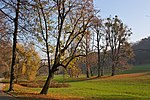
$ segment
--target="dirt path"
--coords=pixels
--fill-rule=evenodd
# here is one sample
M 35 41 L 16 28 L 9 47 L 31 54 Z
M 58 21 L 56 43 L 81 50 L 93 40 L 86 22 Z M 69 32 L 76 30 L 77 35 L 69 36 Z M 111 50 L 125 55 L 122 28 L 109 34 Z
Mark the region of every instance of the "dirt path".
M 0 100 L 18 100 L 16 99 L 15 98 L 10 96 L 10 95 L 7 94 L 2 91 L 4 84 L 2 83 L 1 82 L 3 78 L 0 78 Z

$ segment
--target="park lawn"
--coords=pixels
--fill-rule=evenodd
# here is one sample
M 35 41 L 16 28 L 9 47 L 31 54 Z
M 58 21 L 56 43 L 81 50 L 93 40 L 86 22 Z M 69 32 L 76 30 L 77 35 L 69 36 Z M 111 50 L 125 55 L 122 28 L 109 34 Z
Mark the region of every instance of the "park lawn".
M 50 88 L 48 94 L 49 95 L 38 95 L 39 91 L 40 93 L 41 88 L 29 88 L 17 85 L 15 85 L 15 92 L 12 93 L 17 96 L 18 96 L 19 99 L 30 100 L 47 100 L 48 98 L 55 99 L 61 99 L 59 100 L 66 99 L 83 99 L 88 100 L 86 99 L 93 100 L 149 100 L 150 98 L 150 72 L 146 72 L 146 73 L 124 74 L 118 75 L 111 77 L 107 76 L 100 78 L 93 77 L 92 79 L 81 78 L 79 79 L 66 80 L 66 82 L 70 84 L 70 87 L 66 88 Z M 58 80 L 59 78 L 61 81 L 61 76 L 55 76 L 54 80 Z
M 125 99 L 132 99 L 138 100 L 136 99 L 141 99 L 145 100 L 146 99 L 150 99 L 150 73 L 140 73 L 136 74 L 129 74 L 119 75 L 112 77 L 105 77 L 96 79 L 88 80 L 82 80 L 75 82 L 70 82 L 71 87 L 69 88 L 63 88 L 53 89 L 55 88 L 49 89 L 50 94 L 51 93 L 59 93 L 60 95 L 64 95 L 68 96 L 69 95 L 82 97 L 88 99 L 98 99 L 103 100 L 112 99 L 116 100 L 116 99 L 120 100 L 119 99 L 127 100 Z
M 146 72 L 150 72 L 150 64 L 145 64 L 147 65 L 138 65 L 134 66 L 130 69 L 125 71 L 120 72 L 120 74 L 124 74 L 137 73 Z

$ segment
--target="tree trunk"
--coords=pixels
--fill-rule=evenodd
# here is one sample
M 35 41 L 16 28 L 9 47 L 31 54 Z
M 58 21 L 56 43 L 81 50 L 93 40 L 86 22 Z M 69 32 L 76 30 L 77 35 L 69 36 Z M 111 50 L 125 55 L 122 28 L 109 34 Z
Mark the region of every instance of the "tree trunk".
M 100 70 L 100 60 L 98 56 L 98 65 L 97 65 L 98 66 L 98 77 L 100 77 L 101 75 L 100 71 L 102 71 Z M 98 55 L 99 56 L 99 55 Z
M 115 65 L 113 63 L 112 68 L 112 75 L 110 76 L 114 76 L 115 74 Z
M 102 61 L 101 68 L 101 76 L 104 76 L 104 64 L 105 60 L 104 62 L 105 57 L 104 56 Z
M 16 56 L 16 44 L 17 38 L 16 40 L 16 35 L 14 35 L 13 41 L 13 45 L 12 58 L 11 70 L 10 77 L 10 84 L 8 92 L 9 91 L 13 91 L 13 86 L 15 77 L 14 76 L 14 68 Z
M 91 76 L 94 76 L 93 73 L 91 66 L 90 68 L 90 72 Z
M 100 59 L 100 54 L 99 45 L 99 41 L 98 44 L 98 61 L 97 65 L 98 69 L 98 76 L 99 78 L 101 74 L 100 73 L 101 69 L 99 68 L 101 68 Z
M 16 48 L 17 38 L 18 26 L 18 22 L 19 12 L 20 0 L 18 0 L 16 11 L 16 16 L 14 20 L 14 27 L 15 27 L 13 35 L 13 44 L 12 57 L 11 69 L 10 78 L 10 86 L 8 91 L 13 91 L 13 83 L 15 78 L 14 75 L 14 68 L 16 57 Z
M 87 78 L 89 78 L 89 69 L 88 67 L 86 72 Z
M 98 30 L 97 35 L 97 44 L 98 56 L 98 60 L 97 64 L 98 74 L 97 72 L 98 76 L 99 78 L 101 76 L 100 71 L 101 73 L 101 63 L 100 59 L 101 61 L 100 52 L 100 35 Z
M 104 66 L 102 64 L 101 69 L 101 76 L 104 76 Z
M 48 90 L 51 84 L 52 78 L 53 80 L 54 73 L 52 72 L 50 72 L 48 76 L 45 84 L 43 88 L 40 93 L 41 94 L 47 94 L 48 92 Z
M 86 49 L 86 72 L 87 78 L 91 77 L 89 75 L 90 71 L 89 67 L 91 67 L 89 65 L 87 53 L 88 54 L 87 50 Z

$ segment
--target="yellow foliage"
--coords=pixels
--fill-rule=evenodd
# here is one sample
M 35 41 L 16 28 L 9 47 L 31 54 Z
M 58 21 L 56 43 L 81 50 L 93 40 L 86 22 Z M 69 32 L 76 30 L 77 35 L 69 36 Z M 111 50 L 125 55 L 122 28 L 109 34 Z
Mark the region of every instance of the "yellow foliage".
M 78 77 L 79 73 L 80 75 L 81 70 L 78 65 L 77 62 L 78 58 L 75 58 L 75 59 L 71 61 L 67 68 L 68 72 L 70 75 L 70 76 L 74 77 Z
M 20 44 L 17 44 L 17 56 L 18 62 L 17 62 L 19 66 L 18 66 L 19 68 L 15 69 L 19 71 L 16 71 L 16 75 L 18 75 L 22 76 L 22 75 L 26 76 L 26 78 L 30 81 L 34 80 L 36 76 L 38 68 L 39 68 L 40 64 L 40 56 L 39 56 L 37 51 L 36 53 L 34 46 L 29 44 L 29 45 L 26 46 L 26 47 Z

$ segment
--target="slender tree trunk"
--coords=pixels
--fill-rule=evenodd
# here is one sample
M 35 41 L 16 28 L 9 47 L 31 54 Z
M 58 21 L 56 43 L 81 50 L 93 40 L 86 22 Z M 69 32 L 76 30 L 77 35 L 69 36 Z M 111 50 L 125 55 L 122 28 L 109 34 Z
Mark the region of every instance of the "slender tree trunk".
M 100 70 L 101 72 L 101 68 L 100 59 L 100 54 L 99 45 L 99 41 L 98 43 L 98 61 L 97 65 L 98 69 L 98 77 L 102 76 L 101 75 Z
M 15 27 L 13 35 L 13 44 L 12 57 L 11 69 L 10 76 L 10 86 L 8 91 L 12 91 L 13 89 L 13 85 L 15 77 L 14 76 L 14 68 L 16 57 L 16 47 L 17 39 L 18 25 L 19 9 L 21 8 L 19 8 L 20 4 L 20 0 L 16 0 L 18 1 L 17 4 L 16 12 L 16 16 L 14 20 L 14 27 Z
M 86 49 L 86 72 L 87 78 L 91 77 L 89 75 L 90 70 L 89 69 L 90 66 L 89 66 L 87 54 L 88 54 Z
M 110 76 L 114 76 L 115 74 L 115 64 L 113 64 L 112 67 L 112 75 Z
M 54 73 L 52 72 L 50 72 L 48 76 L 45 84 L 43 88 L 40 93 L 41 94 L 47 94 L 48 92 L 49 87 L 54 76 Z
M 89 59 L 88 55 L 89 51 L 89 35 L 90 34 L 86 33 L 86 70 L 87 78 L 91 77 L 89 75 L 90 72 Z
M 101 69 L 100 71 L 101 66 L 100 61 L 100 44 L 99 35 L 99 31 L 97 34 L 97 43 L 98 55 L 98 61 L 97 65 L 98 69 L 98 76 L 99 78 L 101 74 L 100 73 Z
M 93 73 L 91 66 L 90 68 L 90 72 L 91 76 L 94 76 Z
M 11 70 L 10 77 L 10 86 L 8 91 L 13 91 L 13 86 L 15 77 L 14 74 L 14 68 L 16 56 L 16 46 L 17 38 L 16 40 L 16 35 L 15 33 L 13 40 L 13 45 L 12 58 Z
M 89 78 L 89 70 L 88 66 L 86 72 L 87 78 Z
M 101 76 L 104 76 L 104 65 L 105 61 L 105 57 L 104 55 L 102 59 L 101 70 Z
M 104 66 L 102 64 L 101 69 L 101 76 L 104 76 Z

